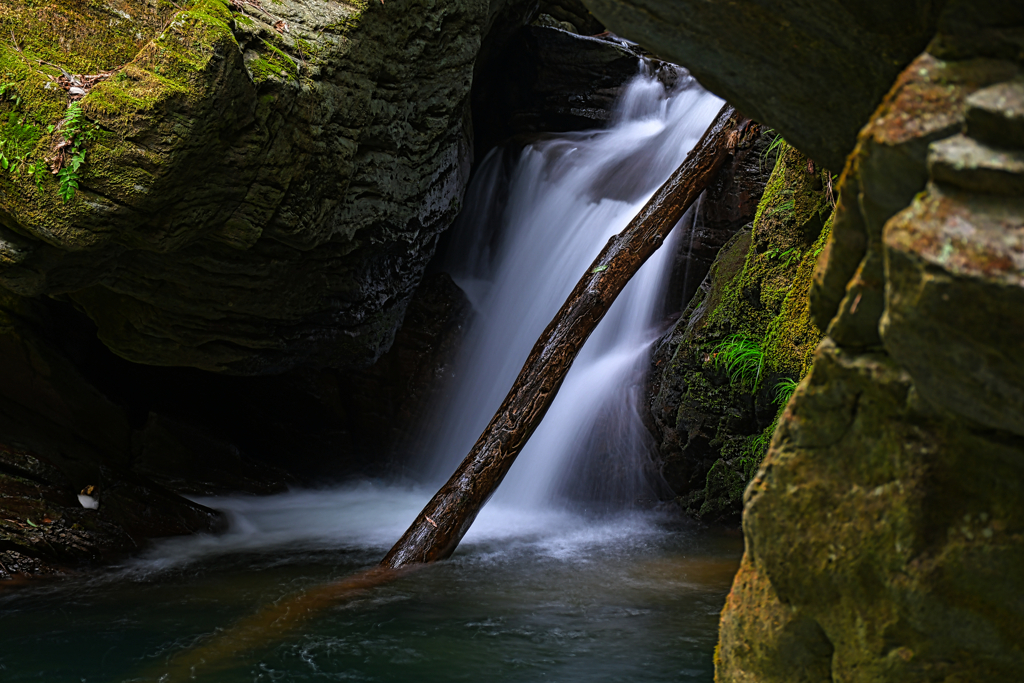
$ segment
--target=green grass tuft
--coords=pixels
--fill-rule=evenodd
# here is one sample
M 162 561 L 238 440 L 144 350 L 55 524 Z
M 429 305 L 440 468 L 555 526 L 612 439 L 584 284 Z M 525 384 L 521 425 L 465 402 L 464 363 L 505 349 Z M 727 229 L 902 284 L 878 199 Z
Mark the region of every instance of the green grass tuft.
M 791 378 L 784 378 L 775 385 L 775 393 L 774 402 L 780 406 L 785 406 L 795 391 L 798 385 L 798 381 Z
M 729 377 L 731 383 L 738 384 L 755 392 L 760 382 L 764 366 L 765 354 L 759 343 L 747 335 L 740 333 L 729 336 L 717 345 L 714 350 L 714 361 L 716 368 L 724 371 Z

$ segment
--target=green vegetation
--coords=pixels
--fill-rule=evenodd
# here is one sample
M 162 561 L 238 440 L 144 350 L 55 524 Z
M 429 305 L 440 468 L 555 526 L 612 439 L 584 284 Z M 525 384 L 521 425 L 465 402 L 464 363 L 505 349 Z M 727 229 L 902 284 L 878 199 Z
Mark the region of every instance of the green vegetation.
M 76 227 L 72 216 L 82 209 L 71 201 L 86 179 L 107 196 L 120 196 L 144 185 L 144 176 L 152 176 L 152 157 L 146 171 L 137 170 L 138 147 L 125 141 L 147 129 L 166 129 L 169 118 L 181 125 L 170 103 L 202 102 L 209 79 L 204 72 L 225 40 L 237 50 L 228 23 L 231 15 L 225 0 L 185 0 L 175 3 L 160 1 L 152 12 L 140 12 L 134 17 L 103 3 L 31 2 L 27 0 L 10 0 L 0 7 L 0 34 L 11 37 L 0 42 L 0 170 L 5 192 L 0 199 L 0 209 L 17 205 L 20 217 L 34 225 L 44 225 L 51 238 L 90 242 L 96 238 Z M 68 81 L 77 84 L 80 78 L 86 96 L 69 104 Z M 54 30 L 63 38 L 59 46 L 53 39 Z
M 289 55 L 267 40 L 260 38 L 262 56 L 256 58 L 249 62 L 248 66 L 254 81 L 258 84 L 273 78 L 282 78 L 295 80 L 299 78 L 299 67 Z
M 752 392 L 756 392 L 761 379 L 764 366 L 765 355 L 759 343 L 744 333 L 739 333 L 728 337 L 716 346 L 713 355 L 715 366 L 726 373 L 729 377 L 731 383 L 747 388 Z
M 6 100 L 12 108 L 7 117 L 7 121 L 0 125 L 0 169 L 13 175 L 17 175 L 23 172 L 41 189 L 42 181 L 46 174 L 46 164 L 40 160 L 30 161 L 30 155 L 42 135 L 40 126 L 34 125 L 21 110 L 22 98 L 16 84 L 9 82 L 0 84 L 0 101 Z M 47 132 L 52 132 L 52 125 Z
M 809 371 L 814 351 L 823 335 L 811 320 L 809 295 L 815 263 L 831 231 L 832 204 L 827 193 L 828 172 L 814 167 L 808 159 L 776 136 L 769 148 L 777 159 L 749 231 L 741 232 L 723 248 L 712 269 L 710 290 L 695 297 L 684 316 L 687 326 L 665 377 L 681 377 L 673 381 L 683 392 L 673 413 L 675 428 L 686 448 L 695 447 L 695 457 L 716 459 L 707 471 L 705 488 L 690 491 L 682 502 L 697 517 L 710 518 L 737 513 L 745 486 L 759 468 L 789 400 L 802 377 Z
M 785 378 L 776 383 L 775 388 L 775 396 L 774 400 L 780 407 L 784 407 L 792 396 L 798 385 L 798 381 L 791 378 Z
M 79 102 L 74 102 L 69 107 L 61 129 L 67 143 L 67 152 L 60 169 L 57 174 L 59 182 L 59 193 L 65 203 L 70 201 L 79 187 L 79 182 L 81 175 L 81 168 L 85 161 L 87 152 L 86 143 L 92 141 L 96 135 L 96 127 L 87 120 L 83 113 Z
M 767 166 L 771 157 L 774 156 L 770 163 L 773 165 L 776 164 L 786 144 L 781 134 L 775 133 L 774 129 L 768 129 L 765 133 L 774 136 L 771 142 L 761 155 L 760 160 L 761 169 Z

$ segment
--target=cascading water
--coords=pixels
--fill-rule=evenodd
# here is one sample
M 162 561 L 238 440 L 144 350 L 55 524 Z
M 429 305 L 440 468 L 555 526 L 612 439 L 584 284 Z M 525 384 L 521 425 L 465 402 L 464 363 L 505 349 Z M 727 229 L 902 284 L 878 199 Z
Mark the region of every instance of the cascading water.
M 319 615 L 285 640 L 248 650 L 211 680 L 226 683 L 260 680 L 326 680 L 439 683 L 455 680 L 485 680 L 503 683 L 625 681 L 710 683 L 718 617 L 741 551 L 740 538 L 686 529 L 668 515 L 636 510 L 595 518 L 582 508 L 629 506 L 652 492 L 637 405 L 646 352 L 657 330 L 664 285 L 674 248 L 669 242 L 635 276 L 584 348 L 540 428 L 450 560 L 404 577 Z M 307 587 L 334 581 L 376 564 L 431 496 L 435 487 L 361 482 L 335 488 L 259 497 L 212 498 L 200 501 L 228 513 L 231 528 L 222 535 L 169 539 L 109 574 L 0 595 L 0 676 L 5 681 L 134 681 L 192 643 L 205 642 L 242 617 Z M 468 451 L 515 378 L 532 344 L 611 234 L 618 232 L 681 161 L 716 113 L 721 102 L 684 78 L 669 90 L 647 73 L 628 86 L 615 120 L 607 130 L 555 136 L 528 146 L 512 159 L 507 152 L 493 152 L 478 173 L 449 253 L 453 271 L 477 309 L 447 402 L 429 426 L 438 436 L 419 452 L 434 479 L 446 478 Z
M 447 256 L 447 268 L 469 297 L 475 312 L 454 370 L 455 378 L 446 401 L 432 418 L 421 443 L 427 443 L 429 478 L 443 481 L 467 453 L 503 399 L 536 340 L 609 237 L 622 230 L 654 192 L 679 165 L 723 104 L 682 73 L 670 90 L 651 72 L 638 75 L 626 88 L 611 125 L 605 130 L 567 134 L 530 144 L 510 163 L 508 150 L 494 150 L 486 157 L 472 184 Z M 574 507 L 623 507 L 654 497 L 657 478 L 650 475 L 646 432 L 638 413 L 647 351 L 657 332 L 676 241 L 680 238 L 678 230 L 630 282 L 581 352 L 550 410 L 495 495 L 496 503 L 534 509 L 547 505 L 570 504 Z

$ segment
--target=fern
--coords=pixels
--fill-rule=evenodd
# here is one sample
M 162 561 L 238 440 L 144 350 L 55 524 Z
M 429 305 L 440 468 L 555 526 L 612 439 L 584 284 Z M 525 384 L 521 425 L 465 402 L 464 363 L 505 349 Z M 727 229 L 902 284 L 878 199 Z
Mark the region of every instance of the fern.
M 85 160 L 86 150 L 82 147 L 74 146 L 72 153 L 58 173 L 59 187 L 59 194 L 65 203 L 70 201 L 79 187 L 80 169 Z
M 758 342 L 743 334 L 734 334 L 719 343 L 714 349 L 714 362 L 716 367 L 727 374 L 732 384 L 738 384 L 755 392 L 759 384 L 764 365 L 765 355 Z
M 86 143 L 90 141 L 95 137 L 96 129 L 86 118 L 79 102 L 73 102 L 68 108 L 63 124 L 62 129 L 65 138 L 71 143 L 70 152 L 58 173 L 59 193 L 65 203 L 69 202 L 79 188 L 79 182 L 81 175 L 81 168 L 87 159 Z

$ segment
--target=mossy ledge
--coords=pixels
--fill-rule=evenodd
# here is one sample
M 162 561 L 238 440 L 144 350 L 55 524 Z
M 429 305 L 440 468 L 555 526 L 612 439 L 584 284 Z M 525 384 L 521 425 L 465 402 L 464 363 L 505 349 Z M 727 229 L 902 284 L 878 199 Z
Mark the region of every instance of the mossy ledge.
M 764 456 L 780 412 L 777 386 L 781 380 L 800 380 L 808 371 L 814 350 L 823 335 L 809 315 L 809 292 L 815 263 L 830 233 L 833 201 L 830 172 L 820 168 L 795 149 L 783 143 L 762 161 L 775 164 L 752 223 L 727 243 L 673 330 L 665 337 L 655 355 L 651 413 L 664 475 L 686 511 L 697 518 L 713 521 L 738 521 L 744 490 Z M 719 358 L 729 340 L 739 338 L 749 341 L 762 358 L 755 382 L 731 382 Z

